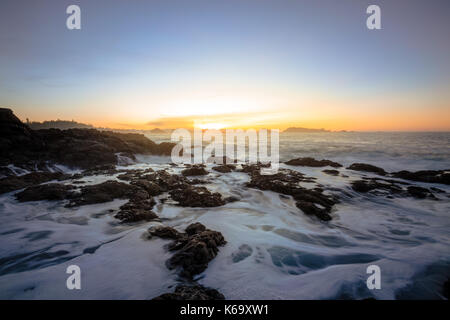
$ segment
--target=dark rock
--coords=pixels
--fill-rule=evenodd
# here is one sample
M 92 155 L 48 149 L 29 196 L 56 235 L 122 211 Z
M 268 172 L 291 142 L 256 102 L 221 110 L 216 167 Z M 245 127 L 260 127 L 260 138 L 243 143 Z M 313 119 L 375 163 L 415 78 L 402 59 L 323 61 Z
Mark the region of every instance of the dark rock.
M 108 131 L 101 131 L 94 129 L 70 129 L 66 130 L 52 129 L 32 130 L 15 116 L 10 109 L 0 109 L 0 147 L 2 151 L 0 155 L 0 166 L 7 165 L 13 163 L 19 166 L 31 163 L 50 162 L 86 169 L 99 165 L 114 165 L 118 163 L 117 153 L 133 158 L 133 154 L 146 154 L 169 155 L 175 143 L 165 143 L 157 144 L 141 134 L 129 133 L 119 133 Z
M 339 175 L 339 171 L 338 170 L 334 170 L 326 169 L 321 172 L 323 172 L 327 174 L 335 176 Z
M 381 175 L 386 175 L 386 171 L 383 169 L 369 164 L 361 163 L 355 163 L 351 165 L 346 169 L 348 169 L 358 171 L 370 172 L 375 173 Z
M 159 195 L 163 192 L 162 191 L 158 184 L 155 183 L 147 180 L 145 179 L 139 179 L 131 182 L 132 185 L 135 185 L 145 190 L 149 195 L 154 196 Z
M 191 236 L 195 234 L 206 230 L 206 227 L 200 223 L 197 222 L 197 223 L 190 224 L 185 230 L 185 232 L 189 235 L 187 236 Z
M 417 186 L 410 186 L 406 188 L 408 192 L 412 197 L 422 199 L 429 197 L 429 198 L 436 199 L 436 198 L 433 194 L 429 189 Z
M 176 240 L 181 238 L 182 234 L 175 229 L 171 227 L 163 226 L 155 226 L 157 227 L 150 228 L 149 231 L 150 235 L 159 237 L 163 239 L 169 239 Z
M 157 219 L 159 217 L 152 211 L 151 211 L 155 204 L 154 198 L 149 198 L 151 199 L 136 201 L 130 201 L 120 207 L 120 211 L 113 217 L 120 220 L 125 223 L 143 221 L 149 221 Z
M 29 187 L 22 191 L 16 194 L 16 199 L 21 202 L 33 201 L 50 200 L 63 200 L 69 197 L 73 192 L 74 187 L 70 185 L 67 185 L 55 183 L 51 183 L 47 184 L 39 185 Z
M 205 230 L 194 234 L 187 239 L 183 244 L 179 244 L 175 247 L 172 247 L 172 250 L 179 249 L 167 262 L 168 269 L 172 269 L 180 267 L 181 271 L 180 275 L 187 278 L 192 278 L 193 276 L 202 272 L 207 268 L 208 264 L 217 254 L 219 250 L 218 247 L 227 244 L 221 233 L 207 229 Z
M 326 209 L 323 209 L 316 206 L 313 202 L 303 201 L 296 201 L 296 206 L 300 209 L 306 214 L 315 216 L 324 221 L 328 221 L 332 219 L 330 215 L 328 214 Z
M 336 162 L 335 162 L 328 160 L 322 159 L 324 160 L 317 160 L 313 158 L 309 157 L 305 157 L 303 158 L 299 158 L 290 160 L 286 162 L 285 163 L 285 164 L 295 166 L 319 167 L 323 167 L 327 166 L 336 167 L 334 168 L 342 167 L 342 165 Z
M 53 180 L 60 180 L 64 178 L 69 178 L 69 176 L 64 174 L 60 172 L 33 172 L 20 176 L 11 176 L 1 179 L 0 180 L 0 194 L 3 193 L 9 192 L 20 189 L 30 186 L 34 185 L 39 184 Z
M 358 192 L 365 193 L 374 190 L 378 189 L 379 190 L 384 190 L 392 194 L 399 194 L 403 192 L 403 189 L 399 186 L 392 182 L 388 182 L 384 180 L 372 179 L 368 179 L 366 180 L 362 180 L 354 181 L 351 183 L 352 189 Z M 378 182 L 381 181 L 383 182 Z
M 197 284 L 193 285 L 178 285 L 173 293 L 166 293 L 159 296 L 152 300 L 224 300 L 225 298 L 220 292 L 214 289 L 210 288 L 206 288 L 200 285 Z
M 200 223 L 195 223 L 188 226 L 185 233 L 178 233 L 175 229 L 167 227 L 157 227 L 149 230 L 150 234 L 154 236 L 162 235 L 163 238 L 175 239 L 169 246 L 169 250 L 177 252 L 165 263 L 169 269 L 180 268 L 180 276 L 190 279 L 195 275 L 201 273 L 207 268 L 208 264 L 218 253 L 218 247 L 227 244 L 222 234 L 219 232 L 208 229 Z
M 218 172 L 224 173 L 228 173 L 234 171 L 236 167 L 235 165 L 231 165 L 227 164 L 229 165 L 222 165 L 214 167 L 212 169 Z
M 208 173 L 202 165 L 195 165 L 191 167 L 183 170 L 181 172 L 183 176 L 194 176 L 207 175 Z
M 403 171 L 391 173 L 391 176 L 402 179 L 421 182 L 432 183 L 438 183 L 443 184 L 450 185 L 450 169 L 446 170 L 435 170 L 437 171 L 429 170 L 419 171 L 415 172 Z
M 280 169 L 275 175 L 261 175 L 258 170 L 251 171 L 251 180 L 247 185 L 248 187 L 255 188 L 262 190 L 268 190 L 283 194 L 292 196 L 297 202 L 297 207 L 303 211 L 306 214 L 315 216 L 322 220 L 328 221 L 332 218 L 327 214 L 330 213 L 332 208 L 338 201 L 335 197 L 324 195 L 323 190 L 319 188 L 309 189 L 303 187 L 298 184 L 301 182 L 312 182 L 313 180 L 296 171 L 284 169 Z M 317 205 L 322 206 L 324 209 L 320 209 Z
M 427 198 L 438 200 L 434 195 L 429 189 L 417 186 L 411 186 L 407 184 L 407 188 L 405 189 L 401 186 L 406 184 L 400 181 L 384 179 L 374 178 L 367 178 L 363 180 L 354 181 L 351 183 L 352 189 L 358 192 L 362 193 L 366 193 L 372 191 L 383 191 L 388 194 L 387 197 L 389 198 L 393 198 L 393 196 L 410 196 L 421 199 L 429 197 Z
M 443 292 L 444 298 L 445 296 L 448 300 L 450 296 L 450 279 L 446 279 L 448 280 L 444 283 L 443 288 Z
M 220 193 L 211 193 L 207 188 L 203 187 L 197 187 L 189 186 L 184 188 L 180 189 L 171 190 L 169 193 L 173 200 L 177 201 L 180 206 L 187 207 L 214 207 L 221 206 L 225 204 L 225 202 Z
M 67 206 L 71 207 L 76 206 L 84 205 L 107 202 L 111 201 L 117 198 L 120 199 L 131 199 L 136 201 L 149 199 L 149 196 L 147 192 L 139 187 L 120 182 L 110 180 L 99 184 L 81 187 L 80 192 L 72 196 L 71 201 Z

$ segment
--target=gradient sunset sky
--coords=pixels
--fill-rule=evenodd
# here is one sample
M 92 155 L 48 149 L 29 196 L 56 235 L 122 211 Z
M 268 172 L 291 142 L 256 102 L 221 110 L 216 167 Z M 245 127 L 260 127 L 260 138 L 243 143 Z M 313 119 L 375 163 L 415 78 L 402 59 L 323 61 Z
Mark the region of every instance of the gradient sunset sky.
M 23 120 L 41 121 L 60 118 L 113 128 L 169 128 L 188 127 L 194 124 L 246 128 L 284 128 L 294 126 L 335 130 L 390 130 L 433 131 L 450 130 L 450 1 L 446 0 L 370 0 L 270 0 L 179 0 L 144 1 L 140 0 L 29 0 L 0 0 L 0 106 L 11 108 Z M 366 25 L 366 9 L 371 3 L 381 6 L 382 30 L 367 30 Z M 66 7 L 77 3 L 81 8 L 82 30 L 66 29 Z

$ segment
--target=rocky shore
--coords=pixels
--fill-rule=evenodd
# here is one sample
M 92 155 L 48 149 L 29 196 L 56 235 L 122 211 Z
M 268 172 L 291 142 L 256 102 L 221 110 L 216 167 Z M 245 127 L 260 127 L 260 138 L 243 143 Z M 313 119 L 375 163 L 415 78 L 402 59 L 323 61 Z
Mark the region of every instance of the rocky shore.
M 127 200 L 113 215 L 120 223 L 127 224 L 153 221 L 163 222 L 153 210 L 157 202 L 161 205 L 168 201 L 177 206 L 189 208 L 206 208 L 219 207 L 242 200 L 234 196 L 226 196 L 208 188 L 209 180 L 215 176 L 241 173 L 248 176 L 245 188 L 272 192 L 294 201 L 299 212 L 311 217 L 316 223 L 326 223 L 339 214 L 336 206 L 349 198 L 349 189 L 363 195 L 391 198 L 406 197 L 417 200 L 426 199 L 437 201 L 450 198 L 445 191 L 433 186 L 427 187 L 423 183 L 450 185 L 450 170 L 437 170 L 388 172 L 382 168 L 363 163 L 354 163 L 344 169 L 343 165 L 327 159 L 297 158 L 285 162 L 286 166 L 273 175 L 261 175 L 260 170 L 265 164 L 227 164 L 210 167 L 211 171 L 204 165 L 185 165 L 177 174 L 168 170 L 138 169 L 116 169 L 123 157 L 133 160 L 137 154 L 169 155 L 174 144 L 168 143 L 157 144 L 140 134 L 126 134 L 88 129 L 76 129 L 60 130 L 56 129 L 32 130 L 24 124 L 8 109 L 0 109 L 0 145 L 2 152 L 0 158 L 0 194 L 13 192 L 17 202 L 44 201 L 61 201 L 65 207 L 72 208 L 93 204 L 110 202 L 116 199 Z M 174 254 L 166 262 L 167 269 L 176 271 L 181 282 L 172 293 L 164 294 L 154 299 L 168 299 L 185 300 L 224 299 L 223 295 L 215 289 L 203 287 L 194 280 L 196 276 L 202 273 L 227 242 L 221 232 L 209 229 L 203 224 L 196 222 L 186 227 L 184 232 L 161 224 L 148 230 L 147 239 L 158 238 L 170 240 L 166 249 Z M 346 187 L 340 189 L 327 186 L 299 171 L 297 167 L 325 168 L 321 172 L 332 177 L 347 177 L 349 172 L 357 172 L 359 178 L 349 179 Z M 103 175 L 112 178 L 101 183 L 85 185 L 83 178 Z M 57 168 L 62 166 L 79 169 L 78 173 L 68 174 Z

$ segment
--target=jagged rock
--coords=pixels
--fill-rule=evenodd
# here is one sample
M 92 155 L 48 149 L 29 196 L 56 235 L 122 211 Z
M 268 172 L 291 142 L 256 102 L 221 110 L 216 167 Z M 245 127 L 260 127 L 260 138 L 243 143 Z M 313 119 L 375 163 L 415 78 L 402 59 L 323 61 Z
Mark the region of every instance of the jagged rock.
M 323 172 L 327 174 L 335 176 L 339 175 L 339 171 L 338 170 L 334 170 L 326 169 L 321 172 Z
M 195 165 L 193 166 L 185 169 L 181 172 L 183 176 L 194 176 L 207 175 L 208 173 L 202 165 Z
M 173 293 L 166 293 L 159 296 L 152 300 L 224 300 L 225 298 L 220 292 L 216 290 L 211 288 L 207 288 L 197 284 L 193 285 L 178 285 Z
M 435 196 L 429 189 L 417 186 L 411 186 L 406 183 L 403 183 L 399 181 L 385 179 L 371 178 L 366 178 L 365 180 L 361 180 L 353 181 L 351 184 L 352 189 L 356 191 L 361 193 L 365 193 L 373 191 L 377 192 L 382 191 L 388 194 L 389 197 L 396 196 L 410 196 L 421 199 L 428 198 L 438 200 Z M 403 188 L 402 185 L 407 185 L 406 189 Z
M 0 180 L 0 194 L 3 193 L 9 192 L 20 189 L 30 186 L 34 185 L 39 184 L 53 180 L 60 180 L 71 177 L 67 175 L 60 172 L 33 172 L 20 176 L 11 176 L 1 179 Z
M 305 214 L 314 215 L 320 219 L 326 221 L 331 219 L 330 213 L 332 208 L 338 201 L 335 197 L 324 195 L 321 188 L 309 189 L 303 187 L 298 184 L 301 182 L 312 182 L 313 180 L 296 171 L 283 169 L 272 175 L 263 175 L 259 174 L 259 170 L 251 170 L 251 181 L 246 185 L 249 187 L 256 188 L 262 190 L 268 190 L 283 194 L 292 196 L 297 202 L 297 207 L 302 210 Z
M 221 206 L 225 204 L 225 202 L 220 193 L 211 193 L 207 188 L 203 187 L 194 187 L 190 186 L 185 188 L 172 190 L 168 193 L 171 195 L 172 199 L 178 202 L 178 205 L 185 207 L 214 207 Z
M 450 185 L 450 169 L 446 170 L 426 170 L 414 172 L 404 171 L 397 172 L 391 173 L 391 176 L 402 179 L 421 182 L 432 183 L 438 183 L 443 184 Z
M 125 223 L 143 221 L 149 221 L 157 219 L 159 217 L 152 211 L 151 211 L 155 204 L 154 198 L 150 198 L 150 199 L 138 201 L 130 201 L 120 207 L 120 211 L 113 217 L 120 220 Z
M 156 236 L 161 235 L 165 238 L 175 239 L 169 246 L 169 250 L 177 252 L 165 263 L 169 269 L 180 268 L 180 276 L 192 279 L 193 276 L 202 272 L 207 268 L 208 264 L 218 253 L 218 247 L 227 244 L 222 234 L 219 232 L 207 229 L 205 226 L 199 223 L 195 223 L 188 226 L 185 233 L 179 233 L 174 228 L 162 227 L 151 228 L 149 231 L 150 234 Z
M 176 240 L 181 238 L 183 234 L 179 232 L 175 229 L 171 227 L 163 226 L 158 226 L 151 228 L 148 230 L 151 236 L 155 236 L 159 237 L 163 239 L 169 239 Z
M 147 154 L 170 155 L 175 143 L 165 143 L 157 144 L 141 134 L 129 133 L 119 133 L 107 131 L 101 131 L 94 129 L 70 129 L 66 130 L 52 129 L 32 130 L 15 116 L 10 109 L 0 108 L 0 148 L 2 152 L 0 156 L 0 166 L 12 163 L 20 165 L 45 161 L 86 169 L 99 165 L 114 165 L 118 163 L 117 153 L 133 158 L 133 154 Z
M 149 196 L 147 192 L 139 187 L 120 182 L 110 180 L 99 184 L 81 187 L 80 192 L 73 195 L 70 202 L 67 206 L 70 207 L 91 204 L 107 202 L 111 201 L 117 198 L 120 199 L 129 199 L 137 201 L 141 200 L 145 200 L 149 198 Z
M 285 163 L 285 164 L 295 166 L 319 167 L 323 167 L 327 166 L 336 167 L 334 168 L 342 167 L 342 165 L 336 162 L 335 162 L 328 160 L 322 159 L 324 160 L 317 160 L 313 158 L 309 157 L 306 157 L 302 158 L 292 159 L 286 162 Z
M 228 173 L 233 171 L 237 167 L 234 165 L 225 164 L 227 165 L 222 165 L 213 167 L 212 169 L 218 172 L 224 173 Z
M 361 163 L 355 163 L 351 165 L 350 165 L 347 169 L 358 171 L 370 172 L 375 173 L 381 175 L 386 175 L 386 171 L 383 169 L 379 167 L 374 166 L 369 164 Z
M 132 185 L 135 185 L 145 190 L 149 195 L 154 196 L 159 195 L 162 193 L 162 189 L 159 186 L 159 185 L 146 179 L 139 179 L 131 182 Z
M 33 201 L 50 200 L 63 200 L 71 196 L 73 193 L 74 186 L 55 183 L 50 183 L 48 184 L 38 185 L 29 187 L 15 195 L 17 200 L 21 202 Z
M 197 222 L 197 223 L 190 224 L 185 230 L 185 233 L 189 236 L 193 235 L 195 234 L 206 230 L 206 227 L 200 223 Z

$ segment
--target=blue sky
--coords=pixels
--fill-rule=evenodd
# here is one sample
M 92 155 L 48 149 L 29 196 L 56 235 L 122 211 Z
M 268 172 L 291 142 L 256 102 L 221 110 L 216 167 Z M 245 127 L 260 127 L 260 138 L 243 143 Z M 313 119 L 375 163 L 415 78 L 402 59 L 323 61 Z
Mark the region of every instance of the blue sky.
M 209 116 L 214 121 L 224 115 L 244 113 L 263 124 L 269 118 L 288 126 L 287 119 L 295 119 L 295 123 L 349 129 L 359 118 L 363 124 L 377 116 L 373 129 L 380 125 L 383 117 L 398 117 L 406 112 L 412 113 L 414 122 L 399 124 L 397 129 L 450 129 L 449 121 L 441 118 L 449 115 L 450 63 L 450 43 L 448 39 L 450 28 L 450 1 L 424 1 L 404 0 L 374 1 L 344 0 L 340 1 L 316 0 L 277 1 L 217 0 L 152 1 L 124 0 L 43 1 L 1 0 L 0 8 L 0 105 L 13 108 L 20 117 L 38 120 L 59 118 L 80 120 L 106 126 L 143 125 L 148 122 L 175 124 L 177 119 Z M 366 9 L 369 4 L 379 4 L 382 15 L 382 30 L 371 31 L 366 28 Z M 66 6 L 77 3 L 81 8 L 82 30 L 66 29 Z

